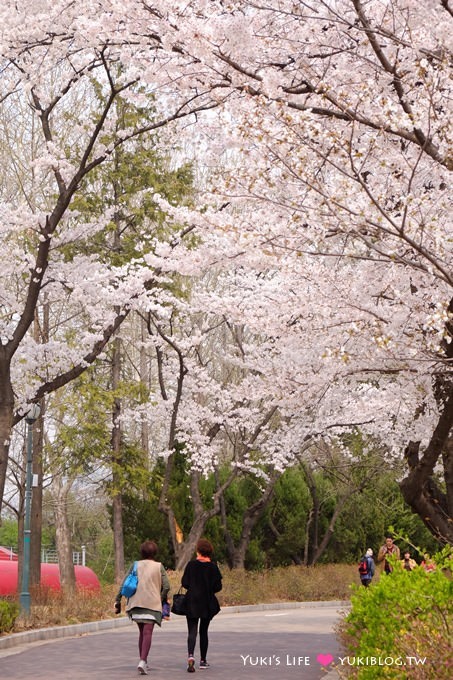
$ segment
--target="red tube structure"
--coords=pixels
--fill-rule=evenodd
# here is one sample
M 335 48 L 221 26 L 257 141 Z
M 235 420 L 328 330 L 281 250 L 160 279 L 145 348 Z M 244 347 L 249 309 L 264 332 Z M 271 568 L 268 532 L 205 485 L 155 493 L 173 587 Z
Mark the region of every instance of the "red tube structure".
M 0 596 L 11 595 L 15 595 L 18 591 L 18 562 L 14 560 L 0 560 Z M 82 566 L 75 566 L 75 575 L 77 588 L 96 592 L 100 590 L 100 584 L 96 575 L 90 568 Z M 57 591 L 61 590 L 59 565 L 52 563 L 41 563 L 41 586 Z

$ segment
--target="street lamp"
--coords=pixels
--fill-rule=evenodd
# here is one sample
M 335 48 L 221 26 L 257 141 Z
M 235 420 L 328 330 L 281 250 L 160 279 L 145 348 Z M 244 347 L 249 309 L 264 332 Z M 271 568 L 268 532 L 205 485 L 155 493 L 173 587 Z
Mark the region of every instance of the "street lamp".
M 33 450 L 33 425 L 40 415 L 40 406 L 37 404 L 32 404 L 25 417 L 26 422 L 28 426 L 27 439 L 26 487 L 25 496 L 25 510 L 24 525 L 23 548 L 22 583 L 20 597 L 20 604 L 22 609 L 26 614 L 30 614 L 30 599 L 29 586 L 30 564 L 30 537 L 31 535 L 30 524 L 32 489 L 32 472 Z

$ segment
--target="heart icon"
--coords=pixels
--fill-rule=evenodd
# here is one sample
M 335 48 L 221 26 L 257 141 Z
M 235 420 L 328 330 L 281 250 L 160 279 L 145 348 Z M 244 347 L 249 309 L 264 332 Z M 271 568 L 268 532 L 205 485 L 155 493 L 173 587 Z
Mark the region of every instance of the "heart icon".
M 317 660 L 321 665 L 326 666 L 330 664 L 334 659 L 334 657 L 330 654 L 318 654 L 317 656 Z

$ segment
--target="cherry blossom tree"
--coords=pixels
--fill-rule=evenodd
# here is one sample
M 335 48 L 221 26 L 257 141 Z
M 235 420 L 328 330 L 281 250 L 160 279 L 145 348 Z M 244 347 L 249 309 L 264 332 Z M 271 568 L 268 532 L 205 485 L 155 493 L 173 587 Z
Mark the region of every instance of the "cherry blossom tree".
M 209 67 L 209 78 L 231 92 L 217 120 L 201 136 L 213 166 L 222 152 L 233 163 L 232 173 L 218 173 L 212 185 L 212 207 L 193 219 L 204 239 L 195 261 L 224 266 L 227 294 L 218 305 L 213 295 L 205 297 L 235 323 L 244 318 L 268 340 L 257 346 L 255 371 L 261 375 L 272 373 L 288 414 L 299 414 L 297 428 L 323 431 L 357 425 L 381 436 L 397 455 L 408 454 L 409 472 L 400 484 L 405 499 L 441 541 L 451 541 L 453 482 L 450 438 L 453 419 L 453 398 L 451 376 L 452 288 L 450 208 L 447 188 L 452 167 L 450 86 L 452 8 L 449 2 L 398 0 L 364 2 L 352 0 L 265 3 L 257 1 L 201 5 L 184 49 Z M 443 470 L 441 488 L 433 480 L 439 464 Z M 172 265 L 189 272 L 182 251 L 180 262 Z
M 197 113 L 216 104 L 200 85 L 176 88 L 165 66 L 168 55 L 156 26 L 160 22 L 149 7 L 138 1 L 128 5 L 80 2 L 72 3 L 43 1 L 35 3 L 4 2 L 0 11 L 2 68 L 0 97 L 4 129 L 12 131 L 19 111 L 25 118 L 20 151 L 11 140 L 7 164 L 8 180 L 3 187 L 1 209 L 1 236 L 3 253 L 0 306 L 0 499 L 3 495 L 11 427 L 22 418 L 30 401 L 37 401 L 77 377 L 96 360 L 137 301 L 152 287 L 153 274 L 140 258 L 121 266 L 110 266 L 98 254 L 68 256 L 68 248 L 75 242 L 81 243 L 103 229 L 113 215 L 108 209 L 91 221 L 74 208 L 74 200 L 92 171 L 108 161 L 114 151 L 138 136 L 148 136 L 175 121 L 195 117 Z M 114 104 L 120 96 L 138 104 L 153 95 L 155 104 L 149 112 L 149 120 L 135 125 L 120 125 Z M 34 319 L 38 322 L 44 298 L 52 307 L 51 327 L 60 329 L 45 343 L 36 343 L 29 332 Z M 137 249 L 145 248 L 142 235 L 138 237 Z
M 13 115 L 16 101 L 30 102 L 32 119 L 40 124 L 41 142 L 31 164 L 34 180 L 48 188 L 36 206 L 9 196 L 2 205 L 3 233 L 8 249 L 2 317 L 0 421 L 1 471 L 6 466 L 9 431 L 27 404 L 64 384 L 96 359 L 131 308 L 157 306 L 168 315 L 162 300 L 151 300 L 156 275 L 194 277 L 191 312 L 203 311 L 207 320 L 222 316 L 232 329 L 246 323 L 249 342 L 236 360 L 245 376 L 225 398 L 231 407 L 242 390 L 248 401 L 239 417 L 250 424 L 262 417 L 251 404 L 268 403 L 285 427 L 268 433 L 260 448 L 263 463 L 272 459 L 278 468 L 310 437 L 357 427 L 381 437 L 396 456 L 408 452 L 409 469 L 401 485 L 405 499 L 440 540 L 452 540 L 453 477 L 450 438 L 453 416 L 451 323 L 452 307 L 451 233 L 447 187 L 451 169 L 450 82 L 452 8 L 449 0 L 305 0 L 191 1 L 66 3 L 41 1 L 21 13 L 11 1 L 2 5 L 3 105 Z M 154 197 L 192 239 L 158 243 L 126 267 L 101 268 L 96 256 L 65 261 L 63 245 L 97 231 L 102 220 L 87 225 L 71 209 L 71 201 L 89 172 L 104 162 L 116 145 L 186 118 L 204 123 L 189 130 L 195 153 L 211 171 L 196 212 Z M 175 421 L 188 449 L 207 470 L 216 456 L 199 398 L 205 379 L 194 362 L 183 381 L 187 388 Z M 74 347 L 60 340 L 38 350 L 27 335 L 42 290 L 65 302 L 70 333 L 75 333 L 82 308 L 88 329 Z M 156 97 L 149 125 L 114 132 L 111 103 L 120 95 L 139 102 L 145 93 Z M 103 105 L 94 105 L 93 76 L 102 83 Z M 216 271 L 215 286 L 203 286 L 201 273 Z M 83 119 L 70 116 L 82 100 L 85 106 Z M 440 464 L 446 492 L 433 479 Z M 211 395 L 221 395 L 220 381 L 209 384 Z

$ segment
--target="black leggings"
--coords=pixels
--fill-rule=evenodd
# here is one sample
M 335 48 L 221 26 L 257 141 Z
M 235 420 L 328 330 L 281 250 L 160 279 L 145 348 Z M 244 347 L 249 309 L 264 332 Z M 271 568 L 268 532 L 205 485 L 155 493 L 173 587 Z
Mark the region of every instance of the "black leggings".
M 186 617 L 188 629 L 188 637 L 187 641 L 188 647 L 188 656 L 190 657 L 194 655 L 196 640 L 197 636 L 198 622 L 200 621 L 199 629 L 200 639 L 200 660 L 206 660 L 208 645 L 208 629 L 211 619 L 205 618 L 194 618 Z

